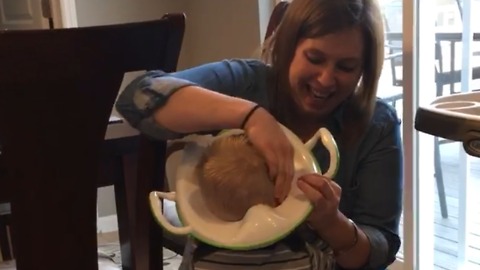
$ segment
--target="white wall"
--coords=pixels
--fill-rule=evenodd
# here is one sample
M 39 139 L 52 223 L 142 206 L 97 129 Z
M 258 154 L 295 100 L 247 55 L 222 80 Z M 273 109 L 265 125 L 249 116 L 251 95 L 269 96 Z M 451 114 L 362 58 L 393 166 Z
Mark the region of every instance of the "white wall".
M 227 0 L 189 0 L 186 11 L 187 15 L 187 27 L 185 39 L 185 48 L 188 52 L 189 56 L 186 66 L 193 66 L 208 62 L 220 60 L 227 58 L 244 57 L 252 57 L 260 45 L 259 10 L 259 2 L 271 2 L 271 0 L 243 0 L 239 1 Z
M 100 0 L 77 0 L 76 5 L 78 22 L 78 26 L 87 26 L 120 23 L 146 20 L 159 18 L 166 12 L 184 12 L 187 16 L 185 37 L 179 61 L 179 70 L 207 62 L 236 57 L 252 57 L 259 47 L 264 33 L 261 29 L 265 29 L 272 6 L 273 0 L 243 0 L 239 1 L 227 0 Z
M 181 11 L 185 9 L 186 0 L 76 0 L 77 16 L 79 26 L 87 26 L 108 24 L 132 22 L 160 18 L 164 13 L 171 12 Z

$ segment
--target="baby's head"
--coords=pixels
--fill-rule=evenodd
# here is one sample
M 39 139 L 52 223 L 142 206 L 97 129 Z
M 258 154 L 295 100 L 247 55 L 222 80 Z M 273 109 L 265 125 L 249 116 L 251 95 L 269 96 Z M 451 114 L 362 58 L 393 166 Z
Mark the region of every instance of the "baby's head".
M 250 207 L 259 204 L 263 204 L 275 207 L 274 184 L 270 179 L 266 162 L 259 152 L 253 147 L 244 134 L 237 135 L 227 136 L 216 139 L 206 150 L 199 162 L 196 169 L 201 193 L 207 206 L 212 213 L 219 218 L 226 221 L 237 221 L 242 219 Z

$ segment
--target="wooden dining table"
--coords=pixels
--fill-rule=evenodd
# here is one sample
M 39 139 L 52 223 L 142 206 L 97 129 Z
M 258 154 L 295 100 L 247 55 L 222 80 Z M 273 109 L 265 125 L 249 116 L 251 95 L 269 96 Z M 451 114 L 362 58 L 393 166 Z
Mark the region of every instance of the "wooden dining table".
M 115 185 L 115 192 L 121 251 L 122 255 L 122 269 L 143 269 L 158 270 L 163 269 L 163 235 L 162 230 L 154 220 L 148 205 L 148 195 L 151 190 L 164 190 L 165 164 L 158 164 L 164 161 L 167 142 L 152 140 L 141 134 L 120 117 L 111 115 L 105 138 L 98 182 L 98 186 L 106 186 L 119 181 L 124 181 L 124 185 Z M 129 229 L 121 228 L 128 225 Z M 130 198 L 122 201 L 121 198 Z

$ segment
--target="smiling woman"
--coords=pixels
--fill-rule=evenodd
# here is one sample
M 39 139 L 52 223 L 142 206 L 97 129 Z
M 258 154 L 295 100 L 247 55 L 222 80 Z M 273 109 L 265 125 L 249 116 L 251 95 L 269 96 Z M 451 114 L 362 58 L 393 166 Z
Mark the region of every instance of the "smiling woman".
M 296 114 L 295 118 L 303 118 L 302 124 L 308 124 L 312 122 L 321 122 L 328 121 L 328 115 L 332 111 L 353 94 L 354 91 L 362 72 L 363 53 L 363 37 L 359 28 L 350 28 L 327 35 L 320 39 L 306 39 L 300 40 L 291 63 L 289 73 L 289 80 L 292 91 L 292 97 L 296 104 L 295 108 L 300 108 L 295 111 Z M 299 127 L 298 130 L 305 130 L 305 127 Z
M 117 101 L 116 108 L 132 125 L 151 137 L 163 139 L 178 138 L 190 133 L 215 131 L 224 129 L 243 128 L 250 142 L 266 160 L 269 176 L 275 182 L 275 198 L 283 202 L 289 191 L 293 177 L 293 149 L 278 123 L 287 127 L 305 142 L 321 127 L 329 128 L 338 144 L 341 158 L 339 173 L 334 180 L 317 174 L 307 174 L 296 184 L 315 207 L 307 220 L 290 235 L 266 248 L 241 252 L 218 249 L 190 238 L 181 269 L 195 267 L 210 269 L 248 269 L 251 264 L 259 265 L 260 269 L 284 269 L 297 268 L 319 270 L 332 269 L 337 266 L 344 268 L 364 268 L 384 269 L 393 262 L 400 245 L 398 230 L 402 204 L 402 148 L 400 138 L 400 125 L 395 109 L 375 97 L 383 60 L 383 28 L 379 6 L 375 0 L 294 0 L 288 7 L 279 25 L 265 44 L 263 60 L 232 59 L 205 64 L 174 73 L 151 71 L 139 77 L 127 86 Z M 312 152 L 322 168 L 330 161 L 325 147 L 316 146 Z M 241 125 L 251 110 L 258 105 L 262 106 L 252 113 L 245 125 Z M 253 255 L 254 261 L 244 260 L 247 255 Z

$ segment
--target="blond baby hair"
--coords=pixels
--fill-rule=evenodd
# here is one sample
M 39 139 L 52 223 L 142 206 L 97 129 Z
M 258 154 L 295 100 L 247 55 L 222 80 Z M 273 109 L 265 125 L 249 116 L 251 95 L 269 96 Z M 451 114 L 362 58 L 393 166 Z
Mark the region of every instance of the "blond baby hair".
M 274 189 L 274 184 L 270 179 L 266 162 L 259 152 L 252 145 L 244 134 L 237 134 L 216 139 L 206 150 L 200 160 L 196 169 L 201 193 L 208 208 L 212 213 L 220 219 L 227 221 L 237 221 L 242 219 L 249 208 L 255 205 L 260 204 L 275 206 Z

